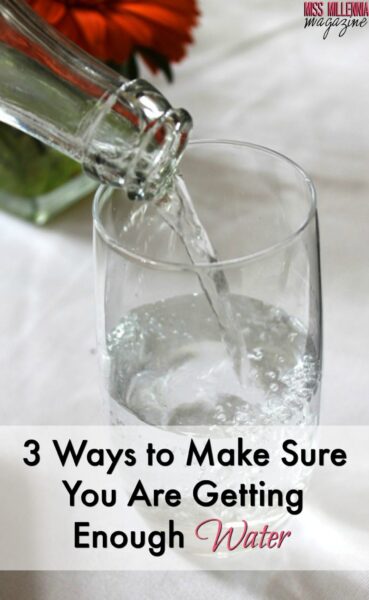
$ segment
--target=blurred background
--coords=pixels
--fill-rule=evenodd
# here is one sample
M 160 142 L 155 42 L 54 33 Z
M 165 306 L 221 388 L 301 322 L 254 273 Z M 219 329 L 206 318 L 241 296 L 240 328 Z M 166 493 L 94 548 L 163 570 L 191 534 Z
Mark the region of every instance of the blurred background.
M 195 138 L 224 138 L 244 140 L 272 147 L 299 162 L 313 178 L 317 189 L 321 236 L 324 317 L 324 361 L 321 423 L 369 425 L 367 346 L 369 335 L 369 122 L 366 116 L 369 98 L 369 67 L 367 60 L 369 28 L 349 30 L 341 39 L 333 29 L 325 41 L 319 28 L 304 29 L 303 2 L 292 0 L 234 0 L 225 4 L 222 0 L 201 0 L 201 17 L 186 59 L 174 67 L 175 83 L 168 83 L 163 74 L 155 75 L 145 66 L 140 74 L 154 83 L 175 106 L 186 106 L 195 120 Z M 93 281 L 91 199 L 82 200 L 41 228 L 1 211 L 0 215 L 1 297 L 1 424 L 98 424 L 102 416 L 96 355 Z M 79 574 L 29 574 L 5 574 L 0 577 L 0 599 L 78 599 L 173 598 L 219 598 L 282 599 L 368 598 L 369 579 L 366 574 L 233 573 Z

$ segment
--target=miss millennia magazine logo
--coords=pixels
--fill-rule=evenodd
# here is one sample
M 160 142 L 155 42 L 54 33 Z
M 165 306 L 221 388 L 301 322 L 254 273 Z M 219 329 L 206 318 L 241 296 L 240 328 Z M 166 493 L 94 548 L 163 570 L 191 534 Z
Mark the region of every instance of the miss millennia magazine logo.
M 323 39 L 327 39 L 331 29 L 336 31 L 339 37 L 343 37 L 349 29 L 362 29 L 368 24 L 369 10 L 369 2 L 354 1 L 350 2 L 331 2 L 304 2 L 305 29 L 313 27 L 318 28 L 323 28 Z

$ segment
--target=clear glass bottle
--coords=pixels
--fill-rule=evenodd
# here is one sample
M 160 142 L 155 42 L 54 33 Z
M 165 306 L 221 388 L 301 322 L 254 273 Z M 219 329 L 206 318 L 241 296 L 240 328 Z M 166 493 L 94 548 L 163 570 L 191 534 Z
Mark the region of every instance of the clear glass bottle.
M 0 120 L 29 134 L 82 164 L 85 172 L 101 182 L 116 186 L 124 185 L 131 199 L 149 199 L 162 193 L 183 152 L 192 124 L 189 114 L 184 109 L 173 109 L 163 95 L 150 84 L 140 79 L 129 81 L 80 49 L 38 17 L 26 4 L 18 0 L 0 0 Z

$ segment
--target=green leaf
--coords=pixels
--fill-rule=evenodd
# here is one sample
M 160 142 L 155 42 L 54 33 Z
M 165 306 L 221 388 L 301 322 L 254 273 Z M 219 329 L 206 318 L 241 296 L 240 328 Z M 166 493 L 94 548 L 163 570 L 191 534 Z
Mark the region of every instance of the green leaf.
M 137 50 L 150 62 L 154 65 L 161 71 L 163 72 L 169 82 L 172 83 L 174 79 L 173 71 L 172 70 L 170 64 L 168 60 L 165 56 L 150 48 L 141 47 L 137 47 Z
M 139 67 L 134 53 L 132 53 L 128 60 L 124 63 L 120 65 L 111 61 L 108 66 L 110 66 L 122 75 L 128 79 L 136 79 L 139 75 Z

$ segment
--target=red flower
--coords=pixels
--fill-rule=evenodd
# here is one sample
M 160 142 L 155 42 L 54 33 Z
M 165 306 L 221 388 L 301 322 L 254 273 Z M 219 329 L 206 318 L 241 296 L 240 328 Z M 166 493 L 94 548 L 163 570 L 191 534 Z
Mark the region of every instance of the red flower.
M 191 30 L 196 23 L 199 14 L 196 0 L 27 0 L 34 10 L 64 34 L 94 56 L 104 61 L 111 61 L 118 64 L 126 62 L 136 50 L 140 51 L 152 70 L 156 71 L 156 63 L 150 59 L 150 50 L 170 62 L 180 61 L 185 55 L 187 45 L 192 41 Z

